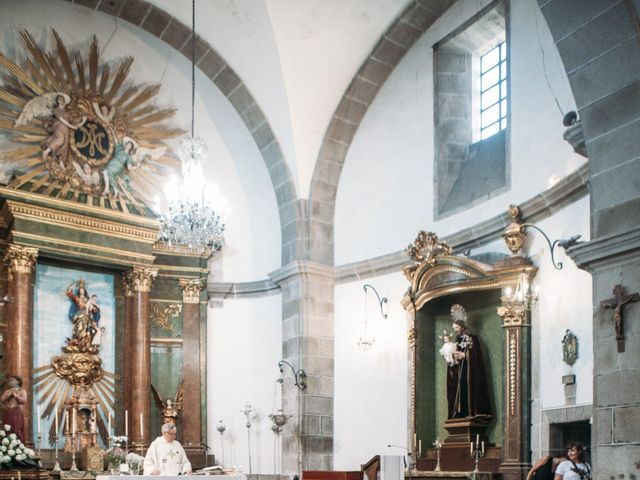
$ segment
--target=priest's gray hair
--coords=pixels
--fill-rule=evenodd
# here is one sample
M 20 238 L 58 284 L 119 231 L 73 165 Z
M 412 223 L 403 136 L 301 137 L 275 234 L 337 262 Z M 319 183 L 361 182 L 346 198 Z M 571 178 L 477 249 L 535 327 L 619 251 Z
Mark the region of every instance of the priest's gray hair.
M 164 423 L 161 428 L 161 432 L 162 434 L 170 432 L 174 430 L 176 430 L 176 426 L 174 424 L 170 423 Z

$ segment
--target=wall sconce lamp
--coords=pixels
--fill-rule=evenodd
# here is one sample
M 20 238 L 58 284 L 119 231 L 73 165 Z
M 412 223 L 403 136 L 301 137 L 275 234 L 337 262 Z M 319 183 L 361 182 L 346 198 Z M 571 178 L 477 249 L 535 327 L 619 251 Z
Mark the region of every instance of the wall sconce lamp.
M 375 294 L 377 298 L 380 308 L 381 314 L 384 319 L 388 318 L 388 314 L 384 313 L 383 304 L 389 303 L 387 297 L 381 297 L 377 291 L 373 286 L 369 284 L 365 284 L 363 288 L 365 292 L 365 308 L 364 331 L 364 335 L 360 337 L 357 343 L 358 347 L 365 351 L 372 347 L 375 342 L 375 337 L 369 337 L 367 332 L 368 328 L 368 289 L 371 289 Z
M 516 256 L 522 247 L 526 236 L 526 232 L 527 228 L 532 228 L 541 233 L 547 242 L 550 250 L 551 260 L 555 268 L 559 270 L 563 269 L 563 263 L 554 259 L 554 251 L 556 246 L 566 249 L 575 245 L 579 242 L 581 235 L 577 235 L 573 236 L 568 239 L 559 239 L 552 242 L 544 231 L 537 226 L 528 222 L 522 223 L 520 210 L 518 206 L 510 205 L 508 212 L 512 220 L 511 224 L 504 230 L 502 236 L 513 256 Z
M 293 374 L 294 378 L 295 386 L 300 390 L 304 390 L 307 388 L 306 381 L 307 376 L 305 372 L 302 368 L 295 370 L 291 364 L 285 360 L 280 360 L 278 363 L 278 367 L 281 373 L 284 373 L 284 365 L 287 365 L 291 370 Z
M 7 304 L 8 304 L 12 303 L 12 299 L 7 293 L 0 301 L 0 307 L 4 306 Z

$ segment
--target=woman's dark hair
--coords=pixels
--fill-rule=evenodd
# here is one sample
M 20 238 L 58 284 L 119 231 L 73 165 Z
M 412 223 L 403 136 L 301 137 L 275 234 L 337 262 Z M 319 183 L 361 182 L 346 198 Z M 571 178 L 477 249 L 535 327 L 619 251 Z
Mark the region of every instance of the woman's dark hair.
M 578 456 L 578 460 L 583 463 L 586 461 L 585 456 L 585 450 L 581 442 L 571 442 L 569 444 L 568 442 L 566 449 L 567 451 L 572 449 L 575 447 L 577 451 Z

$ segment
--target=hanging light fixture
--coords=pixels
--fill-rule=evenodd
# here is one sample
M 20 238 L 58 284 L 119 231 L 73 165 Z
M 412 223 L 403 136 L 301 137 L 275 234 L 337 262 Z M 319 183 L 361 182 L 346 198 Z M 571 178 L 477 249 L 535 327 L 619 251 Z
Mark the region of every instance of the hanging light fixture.
M 209 184 L 204 178 L 204 163 L 207 157 L 207 149 L 205 141 L 195 135 L 195 0 L 192 0 L 191 73 L 191 136 L 181 139 L 178 154 L 181 161 L 181 178 L 170 181 L 165 188 L 165 194 L 167 201 L 167 210 L 159 216 L 160 226 L 159 239 L 170 245 L 181 246 L 200 251 L 210 250 L 217 251 L 224 245 L 225 221 L 231 211 L 216 185 Z

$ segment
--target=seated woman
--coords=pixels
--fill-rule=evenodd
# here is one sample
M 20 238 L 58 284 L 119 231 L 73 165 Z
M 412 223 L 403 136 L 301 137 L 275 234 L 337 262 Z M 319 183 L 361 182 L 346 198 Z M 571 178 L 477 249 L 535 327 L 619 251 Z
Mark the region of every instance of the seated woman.
M 571 442 L 567 445 L 566 458 L 558 466 L 555 472 L 554 480 L 587 480 L 591 479 L 591 467 L 586 461 L 584 448 L 581 443 L 575 442 Z

